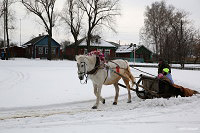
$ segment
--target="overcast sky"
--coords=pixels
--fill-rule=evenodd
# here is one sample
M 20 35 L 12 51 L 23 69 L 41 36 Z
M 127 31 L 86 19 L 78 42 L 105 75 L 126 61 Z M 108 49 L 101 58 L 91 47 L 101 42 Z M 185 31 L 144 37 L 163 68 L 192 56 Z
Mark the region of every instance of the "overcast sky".
M 121 42 L 121 44 L 125 44 L 134 43 L 138 44 L 139 42 L 139 32 L 141 28 L 144 24 L 144 14 L 145 8 L 147 5 L 151 5 L 152 2 L 155 2 L 155 0 L 121 0 L 120 5 L 121 3 L 121 16 L 117 18 L 116 29 L 119 33 L 112 33 L 108 31 L 102 31 L 101 34 L 102 38 L 108 41 Z M 16 12 L 16 20 L 15 24 L 16 26 L 16 30 L 12 33 L 11 37 L 11 41 L 18 43 L 20 42 L 20 18 L 21 20 L 21 35 L 22 43 L 24 43 L 30 40 L 32 36 L 37 36 L 42 33 L 45 33 L 44 29 L 37 22 L 41 22 L 38 18 L 31 14 L 27 15 L 25 9 L 22 5 L 18 3 L 13 7 L 12 8 L 17 11 Z M 171 4 L 177 8 L 177 9 L 181 9 L 190 13 L 189 18 L 193 23 L 194 27 L 195 27 L 200 30 L 200 0 L 166 0 L 167 5 Z M 64 26 L 60 26 L 55 29 L 53 29 L 53 38 L 59 42 L 59 43 L 64 40 L 69 40 L 74 41 L 71 38 L 69 33 Z M 65 0 L 57 0 L 56 6 L 57 10 L 62 10 L 63 6 Z M 1 38 L 3 37 L 2 31 L 0 34 Z

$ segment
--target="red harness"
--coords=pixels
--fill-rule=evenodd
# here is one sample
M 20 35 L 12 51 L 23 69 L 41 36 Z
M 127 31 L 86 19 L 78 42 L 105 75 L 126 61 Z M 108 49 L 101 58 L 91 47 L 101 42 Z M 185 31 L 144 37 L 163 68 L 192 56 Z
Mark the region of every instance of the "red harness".
M 116 66 L 116 72 L 119 73 L 120 71 L 120 67 L 118 66 Z

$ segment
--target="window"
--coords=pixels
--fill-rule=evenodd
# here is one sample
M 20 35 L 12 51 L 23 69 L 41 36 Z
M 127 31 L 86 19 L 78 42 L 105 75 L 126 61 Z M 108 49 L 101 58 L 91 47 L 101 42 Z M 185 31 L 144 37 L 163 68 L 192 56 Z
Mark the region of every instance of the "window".
M 54 55 L 56 54 L 56 49 L 55 48 L 51 48 L 51 52 L 53 56 Z
M 45 48 L 45 54 L 48 54 L 48 48 Z
M 51 54 L 55 55 L 56 53 L 56 48 L 51 48 Z M 48 54 L 48 48 L 45 48 L 45 54 Z
M 110 50 L 109 49 L 105 49 L 105 57 L 110 56 Z
M 84 50 L 84 54 L 87 54 L 88 53 L 86 47 Z
M 39 47 L 38 50 L 38 54 L 43 54 L 43 47 Z
M 97 51 L 101 51 L 99 52 L 103 53 L 103 49 L 97 49 Z

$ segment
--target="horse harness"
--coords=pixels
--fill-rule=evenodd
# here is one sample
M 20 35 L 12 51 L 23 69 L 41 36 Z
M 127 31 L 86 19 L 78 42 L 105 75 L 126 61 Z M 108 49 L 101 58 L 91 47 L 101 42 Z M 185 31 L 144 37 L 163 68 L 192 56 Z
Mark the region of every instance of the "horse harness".
M 100 60 L 99 57 L 96 57 L 96 61 L 95 65 L 93 69 L 87 72 L 86 71 L 86 65 L 88 65 L 84 62 L 80 62 L 83 63 L 84 67 L 84 72 L 78 74 L 82 74 L 83 73 L 86 78 L 85 82 L 82 84 L 87 84 L 88 75 L 92 75 L 96 74 L 99 69 L 104 69 L 105 67 L 107 71 L 107 75 L 104 81 L 104 84 L 107 79 L 108 77 L 108 73 L 110 69 L 112 73 L 113 72 L 122 77 L 125 77 L 119 73 L 119 69 L 126 69 L 124 68 L 120 68 L 119 64 L 116 64 L 118 63 L 111 61 L 113 60 L 108 61 L 116 65 L 116 71 L 113 70 L 113 68 L 109 68 L 111 67 L 105 64 L 100 64 Z
M 96 74 L 100 66 L 100 61 L 99 57 L 96 57 L 96 61 L 95 66 L 92 70 L 86 73 L 87 74 Z

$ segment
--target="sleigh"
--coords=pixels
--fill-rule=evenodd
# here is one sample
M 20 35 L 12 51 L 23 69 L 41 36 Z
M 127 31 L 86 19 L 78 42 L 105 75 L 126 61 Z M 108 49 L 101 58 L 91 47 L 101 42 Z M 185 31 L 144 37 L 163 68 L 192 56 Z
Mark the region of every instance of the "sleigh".
M 135 84 L 135 88 L 131 88 L 131 90 L 136 92 L 137 96 L 142 99 L 151 99 L 160 97 L 158 93 L 159 93 L 159 80 L 156 78 L 144 75 L 141 74 L 139 79 Z M 118 85 L 124 88 L 125 88 L 127 87 L 121 84 L 119 82 Z
M 159 79 L 157 78 L 144 75 L 143 76 L 141 73 L 140 78 L 137 82 L 136 84 L 136 88 L 135 90 L 138 97 L 142 99 L 149 99 L 158 98 L 160 97 L 159 92 Z
M 135 84 L 135 88 L 131 88 L 131 90 L 136 92 L 137 96 L 142 99 L 148 99 L 159 98 L 164 97 L 162 98 L 178 97 L 179 95 L 182 97 L 192 96 L 194 94 L 199 94 L 199 92 L 186 88 L 181 87 L 183 86 L 173 85 L 166 81 L 161 79 L 156 78 L 158 77 L 154 77 L 143 75 L 141 74 L 138 81 Z M 119 83 L 118 85 L 122 87 L 126 88 L 125 86 Z M 190 94 L 188 95 L 187 91 L 189 91 Z

